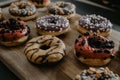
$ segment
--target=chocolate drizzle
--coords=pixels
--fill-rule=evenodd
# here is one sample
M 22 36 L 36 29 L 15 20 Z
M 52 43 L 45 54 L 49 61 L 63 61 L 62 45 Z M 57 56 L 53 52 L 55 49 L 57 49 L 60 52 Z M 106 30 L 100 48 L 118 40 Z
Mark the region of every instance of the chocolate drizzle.
M 45 38 L 49 37 L 47 35 L 45 36 L 46 35 L 42 36 L 35 41 L 29 41 L 26 46 L 24 50 L 25 55 L 27 56 L 28 54 L 31 55 L 27 58 L 30 60 L 34 58 L 32 57 L 37 54 L 38 54 L 38 51 L 43 50 L 47 51 L 46 50 L 46 49 L 49 50 L 42 55 L 37 56 L 34 60 L 35 63 L 37 63 L 40 58 L 42 58 L 39 63 L 40 64 L 48 62 L 47 60 L 46 60 L 48 56 L 55 54 L 59 54 L 63 56 L 66 54 L 65 51 L 64 47 L 63 49 L 63 52 L 56 51 L 58 52 L 54 51 L 54 50 L 61 47 L 58 47 L 61 45 L 61 41 L 59 40 L 57 40 L 55 44 L 54 40 L 56 40 L 56 38 L 51 36 L 50 38 L 46 39 Z M 40 49 L 39 47 L 35 48 L 31 48 L 33 49 L 29 48 L 31 47 L 36 44 L 39 44 L 40 45 Z M 47 46 L 46 45 L 50 47 L 48 48 L 49 47 L 44 48 L 46 47 L 42 48 L 41 47 L 45 46 L 43 45 Z M 41 54 L 40 52 L 39 54 Z

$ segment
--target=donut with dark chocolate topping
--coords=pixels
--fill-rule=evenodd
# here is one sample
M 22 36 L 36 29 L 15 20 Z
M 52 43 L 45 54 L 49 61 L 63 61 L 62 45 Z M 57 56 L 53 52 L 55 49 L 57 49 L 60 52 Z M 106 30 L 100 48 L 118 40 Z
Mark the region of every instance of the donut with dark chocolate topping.
M 64 33 L 68 31 L 70 28 L 69 20 L 66 20 L 68 19 L 62 16 L 56 15 L 45 15 L 47 16 L 43 16 L 37 19 L 36 24 L 36 28 L 38 33 L 40 34 L 44 34 L 55 35 L 56 36 Z
M 93 14 L 89 15 L 85 15 L 80 17 L 80 19 L 78 23 L 78 27 L 77 27 L 79 32 L 83 34 L 87 32 L 101 34 L 99 35 L 105 36 L 105 37 L 109 35 L 112 29 L 112 24 L 108 19 L 103 17 L 99 15 Z
M 0 44 L 4 45 L 5 46 L 14 46 L 19 45 L 26 41 L 28 39 L 30 32 L 30 28 L 29 28 L 27 24 L 26 26 L 26 23 L 20 20 L 15 20 L 17 19 L 9 18 L 11 19 L 4 20 L 1 22 L 0 23 Z
M 114 42 L 110 40 L 109 40 L 106 38 L 97 34 L 90 34 L 87 32 L 88 33 L 84 33 L 84 35 L 80 35 L 79 37 L 75 42 L 75 54 L 78 59 L 79 60 L 83 63 L 91 66 L 101 66 L 105 65 L 110 62 L 114 55 L 115 54 L 114 49 Z

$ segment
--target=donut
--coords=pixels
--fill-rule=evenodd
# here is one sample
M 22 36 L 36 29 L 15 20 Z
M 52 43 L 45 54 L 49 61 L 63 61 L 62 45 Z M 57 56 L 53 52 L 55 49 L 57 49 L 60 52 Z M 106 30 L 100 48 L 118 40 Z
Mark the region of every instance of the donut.
M 75 80 L 120 80 L 120 78 L 118 74 L 113 73 L 113 71 L 109 70 L 109 68 L 107 67 L 103 68 L 104 67 L 97 68 L 90 67 L 89 69 L 85 70 L 84 70 L 79 74 L 76 75 L 74 79 Z
M 68 31 L 69 29 L 70 31 L 70 27 L 69 20 L 67 20 L 67 18 L 57 15 L 45 15 L 47 16 L 43 16 L 37 19 L 36 23 L 36 27 L 38 34 L 44 34 L 55 35 L 56 36 L 64 33 Z
M 41 35 L 43 36 L 39 36 L 32 39 L 27 43 L 25 47 L 24 52 L 28 60 L 33 63 L 38 64 L 51 64 L 59 62 L 65 55 L 66 54 L 65 51 L 65 46 L 63 42 L 63 41 L 56 37 L 49 35 Z
M 29 25 L 24 24 L 26 23 L 20 20 L 18 20 L 11 18 L 10 19 L 2 20 L 4 21 L 0 22 L 0 44 L 6 46 L 16 46 L 21 44 L 27 40 L 29 36 L 30 30 L 28 26 Z
M 89 15 L 81 16 L 79 22 L 78 23 L 78 27 L 77 28 L 79 32 L 83 34 L 87 32 L 92 33 L 96 33 L 106 37 L 109 35 L 112 29 L 112 23 L 108 20 L 106 19 L 108 18 L 105 18 L 99 15 L 93 14 Z
M 114 42 L 112 40 L 108 40 L 108 39 L 100 35 L 96 34 L 91 34 L 87 32 L 88 33 L 84 33 L 84 35 L 79 35 L 78 39 L 76 39 L 75 44 L 75 55 L 77 58 L 79 60 L 83 63 L 90 66 L 101 66 L 105 65 L 110 62 L 113 57 L 114 59 L 114 52 L 115 54 L 114 49 Z
M 12 18 L 19 18 L 24 21 L 27 21 L 33 19 L 37 17 L 36 7 L 32 4 L 29 2 L 23 1 L 19 1 L 21 2 L 15 2 L 11 4 L 9 8 L 9 12 Z
M 0 9 L 0 21 L 2 21 L 4 19 L 3 14 L 1 8 Z
M 49 0 L 28 0 L 35 5 L 37 7 L 45 7 L 50 6 L 48 5 L 52 2 Z
M 48 13 L 56 15 L 60 15 L 68 18 L 69 19 L 75 15 L 76 11 L 75 9 L 76 9 L 75 5 L 71 3 L 67 2 L 59 1 L 55 3 L 54 3 L 48 7 Z
M 120 52 L 120 42 L 119 40 L 118 52 Z

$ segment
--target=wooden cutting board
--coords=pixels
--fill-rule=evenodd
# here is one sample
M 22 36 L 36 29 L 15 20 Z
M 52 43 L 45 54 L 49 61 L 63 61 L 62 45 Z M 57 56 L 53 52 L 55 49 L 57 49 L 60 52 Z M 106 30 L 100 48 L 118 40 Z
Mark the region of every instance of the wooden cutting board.
M 55 65 L 51 66 L 46 66 L 36 65 L 29 62 L 26 58 L 23 52 L 24 48 L 24 44 L 20 46 L 14 47 L 5 47 L 0 45 L 0 60 L 15 74 L 22 80 L 72 80 L 75 76 L 76 74 L 80 73 L 83 69 L 87 69 L 89 67 L 81 63 L 75 58 L 74 53 L 74 42 L 76 38 L 77 38 L 80 33 L 77 31 L 76 27 L 76 23 L 80 16 L 76 14 L 77 15 L 70 20 L 71 26 L 71 30 L 68 32 L 62 35 L 58 36 L 59 38 L 63 40 L 66 46 L 66 50 L 67 54 L 62 61 Z M 120 75 L 120 68 L 119 70 L 120 64 L 120 57 L 116 52 L 116 57 L 107 65 L 103 67 L 108 67 L 115 72 Z M 120 41 L 119 36 L 120 36 L 120 32 L 113 30 L 111 35 L 108 37 L 111 39 L 115 42 L 115 49 L 117 52 L 119 41 Z M 36 36 L 38 36 L 35 29 L 35 20 L 28 21 L 27 24 L 30 26 L 31 30 L 30 39 Z M 6 18 L 10 17 L 10 16 L 8 12 L 8 8 L 4 8 L 3 11 L 3 12 L 6 17 Z M 43 8 L 38 10 L 40 16 L 42 16 L 46 14 Z

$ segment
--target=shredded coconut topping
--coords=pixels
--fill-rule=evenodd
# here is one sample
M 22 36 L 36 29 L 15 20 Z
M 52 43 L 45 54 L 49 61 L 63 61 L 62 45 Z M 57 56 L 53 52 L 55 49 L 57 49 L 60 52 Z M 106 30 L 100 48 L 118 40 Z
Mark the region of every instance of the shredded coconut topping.
M 57 15 L 48 15 L 38 18 L 36 24 L 37 28 L 42 30 L 49 31 L 61 31 L 70 27 L 69 20 L 67 20 L 67 18 Z
M 79 25 L 80 25 L 89 30 L 93 30 L 91 31 L 96 32 L 99 30 L 100 32 L 109 31 L 112 27 L 112 23 L 108 20 L 106 19 L 108 18 L 105 18 L 99 15 L 91 14 L 93 15 L 90 15 L 82 16 L 79 21 Z

